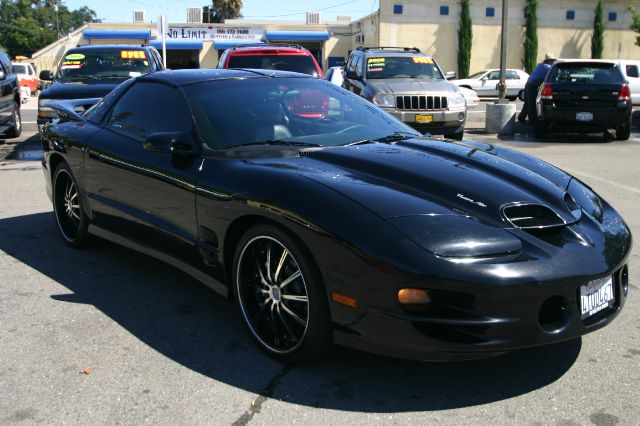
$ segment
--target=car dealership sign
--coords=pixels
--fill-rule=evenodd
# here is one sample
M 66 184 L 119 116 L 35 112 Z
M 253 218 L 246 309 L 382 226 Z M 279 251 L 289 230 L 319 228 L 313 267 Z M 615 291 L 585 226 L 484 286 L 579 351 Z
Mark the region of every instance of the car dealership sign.
M 265 34 L 265 30 L 252 28 L 240 27 L 215 27 L 211 26 L 193 27 L 178 27 L 170 26 L 166 37 L 173 39 L 221 40 L 230 41 L 239 40 L 254 41 L 258 42 L 262 40 Z

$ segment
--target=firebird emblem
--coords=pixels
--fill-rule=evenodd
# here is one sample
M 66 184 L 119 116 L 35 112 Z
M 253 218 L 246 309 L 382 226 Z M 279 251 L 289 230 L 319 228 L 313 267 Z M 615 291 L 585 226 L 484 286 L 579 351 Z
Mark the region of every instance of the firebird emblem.
M 488 206 L 484 203 L 479 201 L 476 201 L 462 194 L 458 193 L 457 196 L 459 198 L 466 201 L 476 205 L 480 207 L 486 208 Z

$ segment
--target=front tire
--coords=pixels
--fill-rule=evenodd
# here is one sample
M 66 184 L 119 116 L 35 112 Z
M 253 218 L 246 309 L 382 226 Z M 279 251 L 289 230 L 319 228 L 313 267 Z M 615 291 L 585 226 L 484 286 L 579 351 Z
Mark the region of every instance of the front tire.
M 10 129 L 6 132 L 6 137 L 11 138 L 16 138 L 21 135 L 22 127 L 20 109 L 20 105 L 16 102 L 14 105 L 14 110 L 11 121 L 11 125 Z
M 81 197 L 79 192 L 77 183 L 70 168 L 66 163 L 62 162 L 56 169 L 53 176 L 53 202 L 54 212 L 59 231 L 65 242 L 70 246 L 74 248 L 81 248 L 86 246 L 89 242 L 90 236 L 88 232 L 88 219 L 81 204 Z
M 262 224 L 250 228 L 241 239 L 236 249 L 233 267 L 233 282 L 234 292 L 242 317 L 256 343 L 270 356 L 284 362 L 293 362 L 317 358 L 329 348 L 331 341 L 330 319 L 326 293 L 315 264 L 305 247 L 286 231 L 271 225 Z
M 524 101 L 525 99 L 525 94 L 524 90 L 520 90 L 518 93 L 517 98 L 518 99 L 521 101 Z
M 455 140 L 461 141 L 463 138 L 464 134 L 464 130 L 457 132 L 447 135 L 445 136 L 448 138 Z

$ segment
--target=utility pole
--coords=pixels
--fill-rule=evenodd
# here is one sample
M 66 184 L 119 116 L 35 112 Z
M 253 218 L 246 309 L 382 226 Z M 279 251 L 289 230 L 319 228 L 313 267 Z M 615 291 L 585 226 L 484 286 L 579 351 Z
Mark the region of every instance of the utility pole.
M 501 40 L 500 68 L 498 90 L 499 88 L 499 101 L 504 102 L 505 98 L 506 86 L 506 56 L 507 52 L 508 18 L 508 0 L 502 0 L 502 17 Z
M 53 0 L 54 12 L 55 10 L 56 18 L 56 29 L 57 39 L 61 38 L 60 37 L 59 20 L 59 4 L 61 0 Z

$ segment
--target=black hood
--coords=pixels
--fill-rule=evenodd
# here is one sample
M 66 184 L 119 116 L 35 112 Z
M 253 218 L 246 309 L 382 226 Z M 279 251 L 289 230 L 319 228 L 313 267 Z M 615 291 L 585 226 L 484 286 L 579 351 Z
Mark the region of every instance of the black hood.
M 401 141 L 393 145 L 383 144 L 374 144 L 303 151 L 300 158 L 290 158 L 279 160 L 288 164 L 273 164 L 273 158 L 268 162 L 275 167 L 283 167 L 328 186 L 344 194 L 385 219 L 402 216 L 436 214 L 472 216 L 497 226 L 505 226 L 501 216 L 501 208 L 510 203 L 526 203 L 541 204 L 550 208 L 567 223 L 575 221 L 565 204 L 566 189 L 571 177 L 558 169 L 542 161 L 518 152 L 485 144 L 460 143 L 426 139 Z
M 96 98 L 101 98 L 105 96 L 118 86 L 124 80 L 113 80 L 111 81 L 92 84 L 76 83 L 62 83 L 58 81 L 55 81 L 41 93 L 40 97 L 43 99 L 73 99 Z

